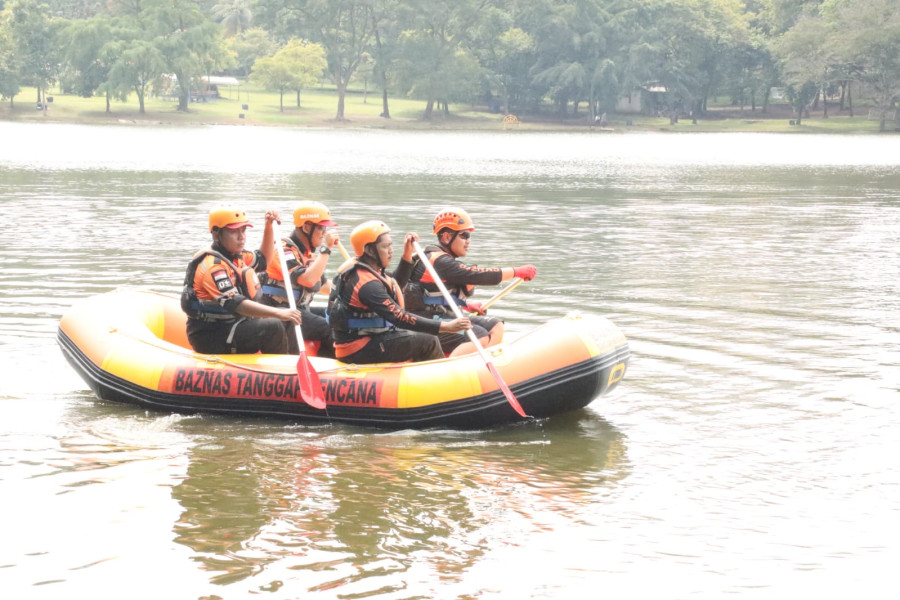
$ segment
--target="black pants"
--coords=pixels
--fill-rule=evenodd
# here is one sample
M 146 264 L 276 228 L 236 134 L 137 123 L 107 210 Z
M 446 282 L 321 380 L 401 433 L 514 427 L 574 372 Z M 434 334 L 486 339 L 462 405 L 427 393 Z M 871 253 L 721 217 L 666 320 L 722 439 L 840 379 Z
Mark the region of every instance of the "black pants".
M 480 339 L 489 336 L 491 330 L 498 324 L 503 322 L 503 319 L 479 315 L 467 314 L 473 326 L 472 330 L 476 338 Z M 458 332 L 454 333 L 440 333 L 438 337 L 444 354 L 448 355 L 454 351 L 458 346 L 470 341 L 468 335 L 464 332 Z M 439 318 L 446 321 L 455 319 L 455 316 L 449 308 L 443 307 L 440 312 L 428 311 L 412 311 L 416 314 L 428 318 Z
M 334 345 L 330 327 L 325 318 L 326 307 L 305 307 L 300 309 L 302 316 L 301 333 L 305 341 L 317 341 L 321 344 L 316 356 L 334 358 Z M 300 354 L 293 323 L 289 321 L 283 322 L 287 338 L 288 348 L 288 353 L 296 355 Z M 286 302 L 280 303 L 268 295 L 264 295 L 261 302 L 267 305 L 282 308 L 288 306 Z
M 320 345 L 316 355 L 321 357 L 334 358 L 334 346 L 330 327 L 325 318 L 325 307 L 309 307 L 301 309 L 302 317 L 301 332 L 304 340 L 318 341 Z M 293 329 L 295 325 L 289 321 L 284 323 L 288 341 L 288 352 L 292 354 L 299 354 L 296 336 Z
M 491 330 L 503 320 L 485 316 L 467 315 L 471 321 L 473 326 L 472 330 L 476 338 L 480 339 L 489 336 Z M 443 333 L 439 334 L 440 344 L 444 353 L 448 355 L 460 345 L 470 341 L 468 335 L 464 332 L 458 332 L 454 333 Z
M 416 362 L 444 358 L 438 337 L 433 335 L 405 330 L 392 330 L 387 332 L 379 334 L 373 336 L 363 349 L 353 354 L 340 358 L 341 362 L 347 363 L 364 364 L 387 362 L 404 362 L 409 361 Z
M 223 322 L 205 322 L 188 318 L 187 331 L 188 338 L 195 351 L 208 354 L 249 354 L 260 352 L 267 354 L 286 354 L 288 349 L 287 337 L 281 321 L 273 318 L 242 318 L 237 321 Z

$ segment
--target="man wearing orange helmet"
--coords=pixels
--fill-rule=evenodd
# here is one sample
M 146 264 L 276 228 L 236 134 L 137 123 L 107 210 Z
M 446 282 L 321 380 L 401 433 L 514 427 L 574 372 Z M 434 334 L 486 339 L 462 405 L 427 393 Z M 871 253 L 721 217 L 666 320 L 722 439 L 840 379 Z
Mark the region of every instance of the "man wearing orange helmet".
M 393 253 L 390 229 L 385 223 L 376 220 L 363 223 L 355 228 L 351 234 L 351 242 L 357 258 L 342 265 L 336 279 L 328 312 L 335 342 L 336 357 L 343 362 L 362 364 L 384 362 L 422 361 L 443 358 L 437 334 L 463 331 L 472 327 L 469 318 L 441 321 L 415 315 L 405 310 L 402 289 L 408 279 L 412 268 L 413 242 L 418 241 L 415 234 L 406 234 L 402 259 L 392 277 L 384 269 L 390 265 Z
M 516 267 L 482 268 L 468 265 L 459 260 L 468 253 L 472 231 L 476 230 L 473 220 L 465 210 L 457 207 L 446 207 L 438 212 L 433 222 L 433 231 L 437 236 L 437 244 L 428 246 L 424 250 L 455 302 L 461 307 L 473 313 L 484 315 L 480 310 L 480 303 L 469 301 L 477 285 L 496 285 L 503 281 L 516 277 L 529 281 L 536 276 L 537 269 L 531 264 Z M 452 319 L 455 315 L 424 265 L 416 260 L 406 293 L 407 303 L 416 314 L 432 318 Z M 504 330 L 503 320 L 484 316 L 472 316 L 473 330 L 483 346 L 496 345 L 502 341 Z M 439 335 L 443 351 L 451 356 L 474 352 L 476 347 L 465 336 L 447 333 Z
M 187 315 L 187 336 L 194 350 L 207 354 L 252 353 L 258 352 L 275 354 L 287 352 L 288 344 L 282 321 L 301 324 L 302 318 L 300 311 L 279 309 L 259 303 L 261 293 L 257 273 L 265 271 L 267 261 L 275 254 L 272 222 L 280 220 L 276 211 L 266 211 L 264 232 L 260 249 L 254 252 L 244 250 L 247 228 L 252 226 L 243 210 L 235 207 L 218 207 L 209 212 L 209 229 L 212 236 L 212 245 L 194 255 L 187 268 L 181 300 L 181 307 Z
M 267 266 L 267 281 L 262 287 L 264 304 L 279 307 L 289 306 L 280 263 L 282 258 L 286 261 L 296 305 L 303 315 L 301 330 L 304 341 L 319 341 L 318 356 L 334 358 L 334 350 L 330 327 L 326 320 L 324 307 L 309 307 L 316 293 L 330 294 L 331 284 L 324 273 L 333 249 L 340 239 L 337 231 L 328 229 L 338 225 L 331 217 L 331 211 L 320 202 L 308 201 L 298 205 L 293 212 L 294 229 L 290 236 L 282 240 L 282 253 L 277 252 Z M 292 323 L 285 322 L 290 353 L 297 354 L 299 350 Z

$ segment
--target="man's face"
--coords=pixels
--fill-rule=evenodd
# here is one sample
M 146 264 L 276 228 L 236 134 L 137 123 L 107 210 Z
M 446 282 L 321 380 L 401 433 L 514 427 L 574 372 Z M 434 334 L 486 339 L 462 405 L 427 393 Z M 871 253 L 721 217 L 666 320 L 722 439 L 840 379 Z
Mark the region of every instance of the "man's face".
M 232 255 L 240 254 L 244 248 L 246 240 L 246 226 L 237 228 L 221 228 L 217 233 L 219 243 L 226 251 Z
M 384 268 L 389 266 L 391 262 L 393 254 L 392 239 L 389 233 L 385 233 L 380 236 L 376 242 L 375 246 L 380 266 Z
M 467 231 L 444 233 L 445 239 L 445 244 L 455 256 L 462 257 L 467 254 L 470 242 L 471 232 L 467 230 Z

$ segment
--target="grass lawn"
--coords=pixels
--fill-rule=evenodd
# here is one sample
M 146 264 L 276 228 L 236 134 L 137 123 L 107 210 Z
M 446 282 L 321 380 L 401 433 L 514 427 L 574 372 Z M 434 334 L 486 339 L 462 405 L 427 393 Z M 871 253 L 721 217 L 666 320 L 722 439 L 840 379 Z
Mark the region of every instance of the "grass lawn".
M 136 98 L 132 95 L 127 102 L 113 101 L 109 115 L 105 110 L 105 99 L 101 97 L 86 98 L 51 92 L 53 99 L 46 113 L 36 109 L 36 91 L 32 88 L 23 88 L 11 107 L 8 100 L 0 104 L 0 120 L 116 124 L 206 125 L 210 124 L 315 127 L 355 127 L 401 129 L 576 131 L 585 130 L 600 132 L 589 127 L 589 117 L 583 108 L 580 116 L 564 118 L 519 116 L 520 125 L 503 125 L 501 115 L 481 111 L 467 105 L 450 105 L 450 117 L 445 118 L 437 112 L 430 122 L 423 120 L 424 101 L 399 98 L 389 98 L 391 119 L 380 118 L 382 105 L 380 93 L 349 92 L 345 98 L 345 121 L 336 121 L 337 95 L 333 88 L 318 88 L 302 91 L 301 106 L 297 107 L 296 93 L 285 93 L 283 112 L 280 108 L 279 95 L 247 84 L 236 88 L 223 88 L 220 100 L 191 103 L 189 112 L 178 112 L 174 101 L 157 98 L 146 99 L 145 114 L 140 114 Z M 790 125 L 791 113 L 783 106 L 772 106 L 767 113 L 723 107 L 712 108 L 709 116 L 694 123 L 684 118 L 671 125 L 669 119 L 638 115 L 611 114 L 609 127 L 612 133 L 635 131 L 700 132 L 855 133 L 878 133 L 878 122 L 868 120 L 866 108 L 857 109 L 855 117 L 832 110 L 832 116 L 824 118 L 820 111 L 803 120 L 801 126 Z M 893 133 L 893 123 L 888 123 L 889 133 Z
M 132 94 L 127 102 L 112 101 L 110 114 L 106 113 L 105 99 L 101 97 L 86 98 L 54 92 L 49 94 L 53 99 L 46 113 L 36 109 L 36 90 L 24 87 L 11 106 L 8 100 L 0 103 L 0 119 L 22 121 L 45 121 L 82 123 L 213 124 L 252 125 L 281 125 L 319 127 L 329 126 L 354 127 L 423 128 L 445 127 L 454 128 L 501 126 L 501 115 L 473 111 L 464 107 L 450 106 L 453 116 L 449 119 L 436 118 L 430 123 L 421 119 L 425 105 L 422 101 L 390 98 L 391 119 L 381 119 L 382 103 L 381 94 L 348 93 L 345 97 L 344 121 L 336 122 L 337 94 L 333 89 L 311 89 L 302 91 L 299 108 L 295 92 L 285 94 L 281 111 L 279 94 L 241 85 L 240 89 L 222 89 L 220 99 L 190 103 L 189 112 L 179 112 L 175 101 L 159 98 L 148 98 L 145 102 L 145 113 L 141 115 L 136 98 Z

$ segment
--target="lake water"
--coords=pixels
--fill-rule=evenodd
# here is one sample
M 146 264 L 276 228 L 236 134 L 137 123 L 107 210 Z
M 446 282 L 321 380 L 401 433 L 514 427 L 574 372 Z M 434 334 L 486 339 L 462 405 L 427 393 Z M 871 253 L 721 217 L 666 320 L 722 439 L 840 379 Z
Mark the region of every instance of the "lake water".
M 100 127 L 0 123 L 0 209 L 6 223 L 0 300 L 0 587 L 7 598 L 469 598 L 888 598 L 897 595 L 894 573 L 900 557 L 900 137 L 742 134 L 457 133 L 236 127 Z M 206 212 L 221 199 L 242 203 L 258 224 L 269 207 L 287 216 L 298 198 L 320 199 L 331 207 L 346 239 L 355 223 L 382 217 L 397 231 L 418 231 L 426 240 L 437 207 L 458 203 L 477 221 L 469 258 L 482 265 L 537 264 L 539 276 L 502 300 L 492 312 L 505 318 L 510 336 L 574 309 L 606 315 L 625 332 L 633 354 L 628 373 L 616 391 L 571 415 L 487 431 L 381 431 L 276 421 L 156 413 L 99 401 L 64 360 L 55 339 L 59 317 L 75 300 L 124 285 L 177 293 L 189 255 L 207 243 Z M 259 227 L 250 233 L 250 245 L 259 245 Z

